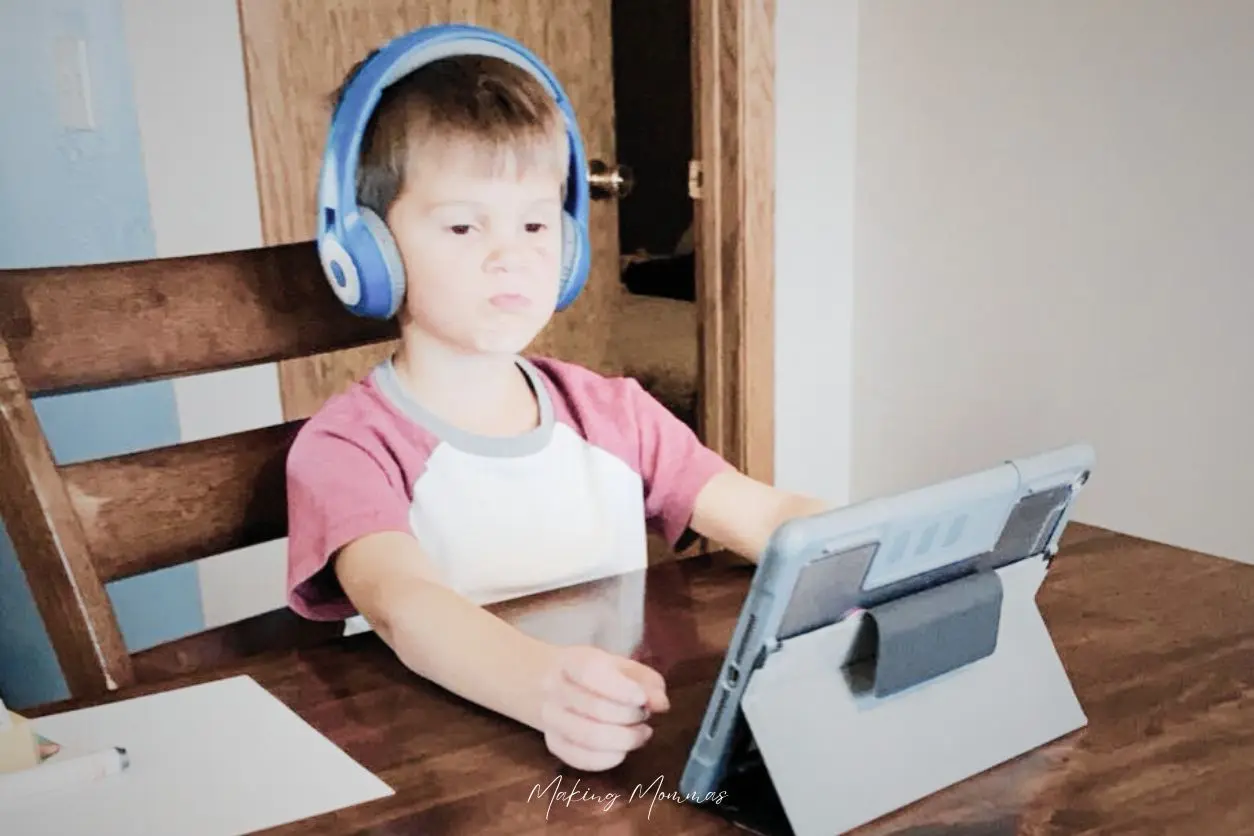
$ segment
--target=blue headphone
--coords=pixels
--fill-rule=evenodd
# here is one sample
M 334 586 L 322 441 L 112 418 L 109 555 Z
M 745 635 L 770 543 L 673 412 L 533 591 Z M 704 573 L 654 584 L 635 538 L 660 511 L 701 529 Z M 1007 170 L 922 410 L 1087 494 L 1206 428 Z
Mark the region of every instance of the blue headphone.
M 555 77 L 532 53 L 514 41 L 494 31 L 471 25 L 451 24 L 421 28 L 390 41 L 362 65 L 347 85 L 331 121 L 319 181 L 316 244 L 322 265 L 334 293 L 351 312 L 365 317 L 390 318 L 399 308 L 405 289 L 404 270 L 393 238 L 380 216 L 357 202 L 356 179 L 360 146 L 369 118 L 384 89 L 417 68 L 442 58 L 465 54 L 491 56 L 506 60 L 529 71 L 552 93 L 564 116 L 570 148 L 568 179 L 562 219 L 562 252 L 560 286 L 555 310 L 561 311 L 574 302 L 586 281 L 590 260 L 588 233 L 589 190 L 585 154 L 573 109 Z

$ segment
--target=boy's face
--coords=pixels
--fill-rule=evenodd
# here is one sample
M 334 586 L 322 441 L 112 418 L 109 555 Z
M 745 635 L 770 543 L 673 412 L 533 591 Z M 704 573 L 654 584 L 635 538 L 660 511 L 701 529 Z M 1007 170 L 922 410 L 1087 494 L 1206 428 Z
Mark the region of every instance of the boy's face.
M 460 353 L 519 353 L 531 342 L 552 316 L 558 293 L 561 250 L 561 179 L 542 169 L 517 171 L 511 166 L 497 176 L 485 171 L 464 153 L 450 150 L 434 159 L 421 160 L 385 218 L 398 247 L 406 273 L 406 310 L 411 326 Z

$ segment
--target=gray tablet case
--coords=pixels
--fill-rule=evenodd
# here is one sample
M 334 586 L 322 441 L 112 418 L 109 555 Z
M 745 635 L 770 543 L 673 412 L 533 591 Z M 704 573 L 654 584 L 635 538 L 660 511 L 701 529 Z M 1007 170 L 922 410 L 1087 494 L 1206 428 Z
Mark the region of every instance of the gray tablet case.
M 1093 470 L 1094 452 L 1088 445 L 1072 445 L 894 496 L 860 503 L 784 524 L 773 536 L 756 572 L 678 788 L 686 798 L 715 807 L 763 833 L 831 834 L 845 832 L 1085 725 L 1086 721 L 1034 601 L 1080 488 Z

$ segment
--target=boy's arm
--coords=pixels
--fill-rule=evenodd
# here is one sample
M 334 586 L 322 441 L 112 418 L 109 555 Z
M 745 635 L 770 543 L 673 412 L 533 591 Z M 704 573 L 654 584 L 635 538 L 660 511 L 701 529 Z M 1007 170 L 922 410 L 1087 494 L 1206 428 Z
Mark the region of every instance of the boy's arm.
M 755 563 L 759 560 L 772 534 L 778 526 L 790 519 L 819 513 L 832 508 L 830 504 L 816 498 L 788 492 L 753 479 L 736 470 L 725 470 L 709 480 L 698 494 L 694 505 L 691 526 L 697 533 Z
M 351 600 L 407 668 L 456 695 L 543 732 L 548 750 L 573 767 L 593 771 L 611 768 L 648 740 L 653 731 L 646 723 L 650 713 L 669 709 L 662 676 L 644 665 L 589 646 L 555 646 L 533 638 L 439 583 L 414 537 L 393 531 L 365 535 L 342 548 L 334 564 L 337 580 Z
M 541 709 L 544 700 L 542 684 L 547 673 L 557 665 L 556 647 L 531 637 L 441 584 L 415 538 L 401 532 L 380 532 L 364 536 L 343 548 L 334 564 L 336 576 L 350 600 L 407 668 L 464 698 L 537 729 L 542 728 Z
M 776 528 L 788 519 L 820 513 L 832 506 L 818 499 L 785 491 L 743 475 L 701 442 L 697 435 L 636 382 L 627 386 L 640 434 L 641 472 L 645 482 L 646 510 L 651 519 L 656 520 L 670 543 L 674 544 L 685 528 L 690 528 L 702 536 L 756 563 Z

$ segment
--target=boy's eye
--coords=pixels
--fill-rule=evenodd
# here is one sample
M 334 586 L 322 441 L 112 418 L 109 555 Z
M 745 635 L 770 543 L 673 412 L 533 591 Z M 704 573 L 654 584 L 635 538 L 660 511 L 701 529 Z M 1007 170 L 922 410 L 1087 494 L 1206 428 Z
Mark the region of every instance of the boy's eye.
M 468 233 L 471 228 L 469 224 L 456 224 L 449 227 L 449 230 L 456 235 L 464 235 Z
M 546 224 L 537 222 L 536 222 L 526 224 L 526 230 L 533 233 L 542 231 L 546 228 Z

